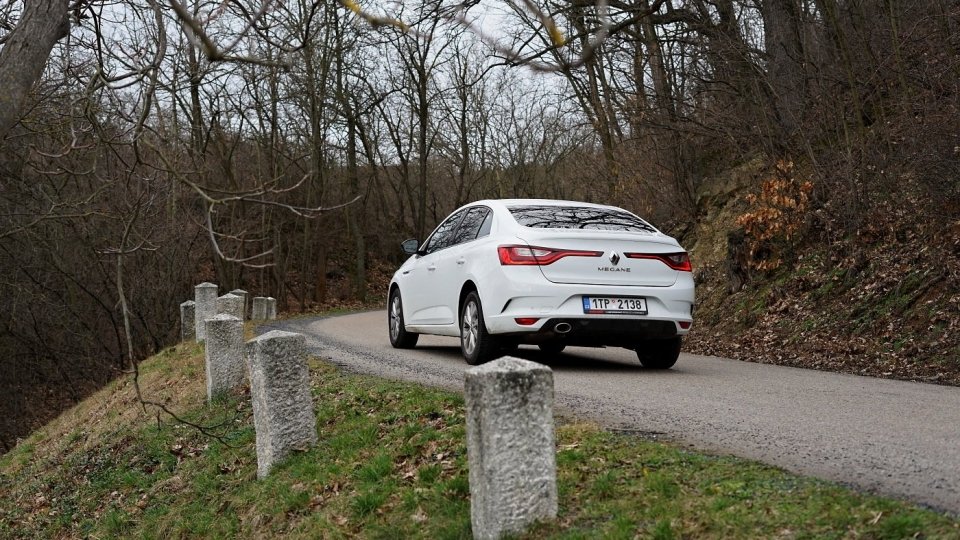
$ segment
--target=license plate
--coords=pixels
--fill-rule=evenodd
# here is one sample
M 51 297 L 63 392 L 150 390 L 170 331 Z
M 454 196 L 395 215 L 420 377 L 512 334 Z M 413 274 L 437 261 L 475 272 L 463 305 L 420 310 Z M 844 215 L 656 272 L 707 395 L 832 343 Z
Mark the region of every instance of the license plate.
M 583 310 L 585 314 L 634 314 L 643 315 L 647 314 L 646 298 L 626 297 L 595 297 L 585 296 L 582 298 L 583 304 Z

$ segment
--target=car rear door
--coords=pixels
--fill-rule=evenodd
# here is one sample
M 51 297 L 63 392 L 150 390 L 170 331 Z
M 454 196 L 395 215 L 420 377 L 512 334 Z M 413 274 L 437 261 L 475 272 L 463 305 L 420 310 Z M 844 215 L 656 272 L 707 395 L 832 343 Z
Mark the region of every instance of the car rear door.
M 445 309 L 455 321 L 459 316 L 459 294 L 462 287 L 467 278 L 467 270 L 470 266 L 471 259 L 475 257 L 474 248 L 476 239 L 489 233 L 492 211 L 487 206 L 474 206 L 469 208 L 451 240 L 451 245 L 445 250 L 443 266 L 438 273 L 436 285 L 438 292 L 446 302 Z M 492 254 L 496 249 L 491 249 Z
M 441 223 L 425 243 L 422 251 L 405 275 L 406 287 L 402 290 L 405 315 L 410 325 L 431 325 L 450 324 L 454 321 L 447 303 L 437 287 L 444 265 L 448 264 L 446 252 L 451 243 L 458 224 L 466 213 L 466 208 L 451 215 Z

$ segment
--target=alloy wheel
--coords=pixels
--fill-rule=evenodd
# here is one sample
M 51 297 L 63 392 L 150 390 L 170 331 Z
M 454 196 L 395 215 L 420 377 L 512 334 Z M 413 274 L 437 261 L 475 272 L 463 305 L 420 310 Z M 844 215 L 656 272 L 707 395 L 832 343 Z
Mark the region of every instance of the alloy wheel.
M 395 341 L 397 340 L 400 332 L 401 318 L 401 310 L 400 299 L 398 295 L 395 295 L 391 302 L 389 318 L 390 316 L 390 327 L 391 339 Z
M 472 355 L 476 349 L 478 341 L 479 319 L 477 307 L 474 302 L 468 302 L 463 311 L 461 334 L 464 352 L 468 355 Z

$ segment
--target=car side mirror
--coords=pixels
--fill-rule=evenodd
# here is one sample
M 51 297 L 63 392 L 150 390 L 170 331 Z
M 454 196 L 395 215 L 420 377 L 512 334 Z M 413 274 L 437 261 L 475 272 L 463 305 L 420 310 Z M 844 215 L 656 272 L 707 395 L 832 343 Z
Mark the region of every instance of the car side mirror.
M 403 252 L 409 255 L 413 255 L 418 253 L 419 241 L 413 238 L 403 241 L 401 245 Z

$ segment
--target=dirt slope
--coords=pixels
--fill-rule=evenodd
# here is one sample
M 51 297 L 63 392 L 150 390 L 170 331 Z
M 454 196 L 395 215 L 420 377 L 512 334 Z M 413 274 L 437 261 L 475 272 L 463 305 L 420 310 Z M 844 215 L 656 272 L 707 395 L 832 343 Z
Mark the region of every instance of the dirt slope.
M 759 163 L 750 163 L 714 180 L 702 190 L 700 225 L 685 245 L 690 245 L 698 288 L 695 328 L 684 347 L 689 352 L 753 361 L 960 386 L 960 222 L 915 215 L 895 207 L 878 208 L 860 226 L 848 231 L 831 217 L 829 206 L 812 205 L 804 220 L 804 233 L 791 241 L 788 255 L 778 268 L 768 271 L 753 271 L 738 290 L 731 234 L 740 229 L 736 218 L 751 210 L 747 195 L 755 190 L 764 174 Z

